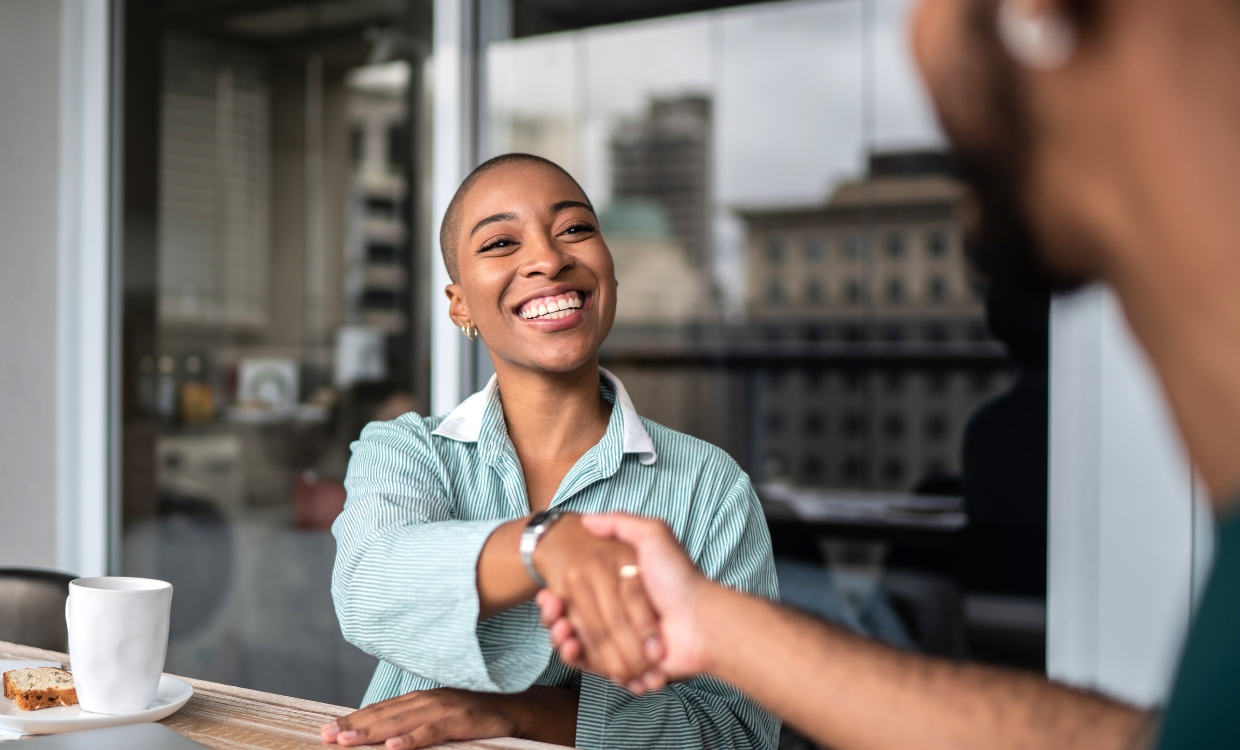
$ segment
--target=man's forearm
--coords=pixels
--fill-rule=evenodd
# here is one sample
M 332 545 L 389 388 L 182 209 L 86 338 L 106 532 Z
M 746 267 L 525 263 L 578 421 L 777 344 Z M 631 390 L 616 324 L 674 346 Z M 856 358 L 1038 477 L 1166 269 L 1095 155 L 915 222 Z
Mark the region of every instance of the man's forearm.
M 1036 675 L 947 661 L 897 651 L 764 601 L 712 585 L 700 604 L 703 644 L 710 673 L 736 686 L 814 740 L 840 750 L 994 750 L 1034 748 L 1128 750 L 1147 718 L 1141 712 L 1096 695 L 1056 685 Z

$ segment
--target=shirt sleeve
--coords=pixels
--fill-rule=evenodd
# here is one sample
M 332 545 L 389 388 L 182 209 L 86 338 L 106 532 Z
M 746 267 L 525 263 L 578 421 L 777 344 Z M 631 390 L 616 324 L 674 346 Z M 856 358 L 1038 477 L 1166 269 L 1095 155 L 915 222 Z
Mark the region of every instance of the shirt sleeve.
M 726 750 L 771 750 L 778 745 L 780 722 L 728 684 L 711 677 L 699 677 L 670 685 L 651 695 L 637 697 L 595 675 L 585 674 L 579 704 L 577 745 L 581 748 L 676 748 L 706 748 Z M 714 510 L 696 528 L 691 524 L 681 541 L 700 568 L 709 578 L 749 594 L 776 601 L 778 590 L 769 534 L 757 497 L 747 476 L 736 467 L 736 480 L 722 492 L 709 492 L 716 497 L 723 493 L 723 501 L 698 497 Z
M 476 564 L 487 538 L 507 519 L 459 520 L 448 489 L 447 469 L 430 444 L 431 435 L 419 418 L 411 415 L 394 421 L 371 423 L 354 444 L 345 484 L 348 495 L 344 510 L 331 527 L 338 545 L 332 583 L 333 600 L 344 638 L 364 651 L 406 671 L 447 686 L 480 691 L 515 692 L 528 688 L 544 669 L 552 651 L 548 636 L 538 621 L 538 610 L 531 602 L 478 623 L 480 608 L 476 583 Z

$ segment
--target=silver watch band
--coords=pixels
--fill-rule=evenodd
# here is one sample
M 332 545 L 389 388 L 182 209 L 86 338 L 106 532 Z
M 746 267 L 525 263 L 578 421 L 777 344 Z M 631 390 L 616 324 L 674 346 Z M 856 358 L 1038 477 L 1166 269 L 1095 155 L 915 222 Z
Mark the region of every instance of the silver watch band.
M 529 577 L 541 588 L 545 588 L 547 584 L 535 567 L 533 558 L 535 550 L 541 538 L 550 527 L 562 517 L 563 513 L 559 510 L 545 510 L 531 516 L 521 535 L 519 543 L 519 550 L 521 562 Z

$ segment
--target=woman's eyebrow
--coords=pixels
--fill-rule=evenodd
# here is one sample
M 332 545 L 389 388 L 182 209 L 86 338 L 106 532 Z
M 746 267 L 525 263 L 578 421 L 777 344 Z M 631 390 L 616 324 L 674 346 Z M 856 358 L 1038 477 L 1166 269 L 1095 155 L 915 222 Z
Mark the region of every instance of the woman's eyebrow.
M 584 208 L 594 214 L 594 208 L 588 203 L 576 200 L 564 200 L 556 203 L 551 206 L 550 211 L 553 215 L 563 210 L 570 208 Z
M 473 228 L 470 233 L 471 237 L 479 231 L 483 227 L 490 224 L 505 221 L 515 221 L 519 217 L 514 213 L 508 212 L 504 212 L 491 215 L 479 221 Z

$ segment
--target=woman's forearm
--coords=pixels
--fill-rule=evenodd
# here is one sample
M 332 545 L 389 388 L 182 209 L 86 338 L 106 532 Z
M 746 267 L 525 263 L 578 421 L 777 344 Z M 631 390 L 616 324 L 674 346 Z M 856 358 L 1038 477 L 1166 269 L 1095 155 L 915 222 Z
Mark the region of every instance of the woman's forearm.
M 576 731 L 579 696 L 578 692 L 564 688 L 535 685 L 522 693 L 513 695 L 510 710 L 517 727 L 516 736 L 522 739 L 573 747 L 576 743 Z
M 477 588 L 479 600 L 479 621 L 485 620 L 533 598 L 539 588 L 524 570 L 519 557 L 519 541 L 527 519 L 521 518 L 506 523 L 496 529 L 487 540 L 480 554 L 477 566 Z

